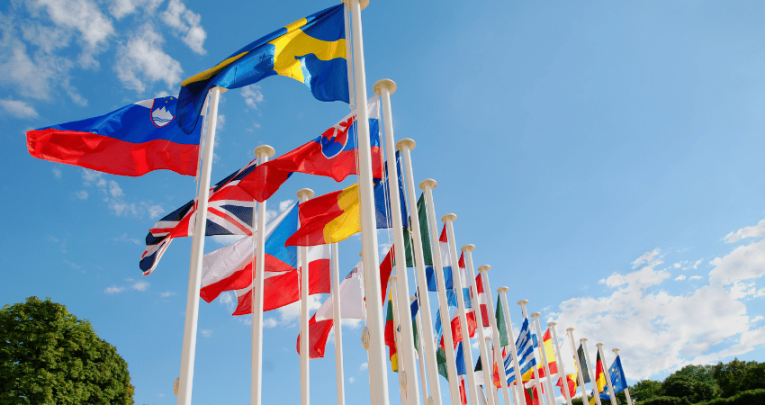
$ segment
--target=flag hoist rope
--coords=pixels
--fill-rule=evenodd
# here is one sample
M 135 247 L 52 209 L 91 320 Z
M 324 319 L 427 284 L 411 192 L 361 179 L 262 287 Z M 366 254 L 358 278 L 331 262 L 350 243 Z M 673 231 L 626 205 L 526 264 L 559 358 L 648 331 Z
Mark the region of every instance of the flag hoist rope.
M 411 151 L 417 146 L 412 139 L 404 139 L 396 143 L 397 150 L 402 151 L 403 165 L 402 169 L 405 181 L 410 215 L 410 226 L 414 251 L 415 271 L 418 289 L 418 296 L 422 321 L 419 329 L 423 332 L 421 341 L 425 343 L 425 358 L 431 396 L 434 405 L 442 405 L 442 401 L 436 355 L 436 346 L 433 328 L 434 323 L 432 317 L 427 286 L 426 272 L 419 218 L 411 159 Z
M 390 97 L 396 90 L 396 83 L 389 79 L 382 79 L 373 86 L 374 91 L 380 98 L 384 131 L 385 148 L 387 160 L 389 198 L 392 221 L 396 275 L 397 302 L 407 304 L 409 295 L 409 290 L 404 239 L 401 200 L 396 155 L 394 147 L 395 142 L 392 121 L 392 113 Z M 399 349 L 403 366 L 403 380 L 406 389 L 408 405 L 420 405 L 419 396 L 411 394 L 416 393 L 418 384 L 414 351 L 411 311 L 400 310 L 400 317 L 402 341 Z M 398 373 L 401 377 L 401 369 Z
M 308 248 L 304 246 L 300 246 L 298 256 L 300 260 L 300 311 L 299 315 L 300 331 L 300 369 L 301 391 L 301 405 L 307 405 L 310 403 L 309 363 L 310 358 L 309 315 L 309 311 L 308 302 L 310 294 Z M 298 199 L 302 203 L 313 197 L 314 193 L 311 189 L 303 188 L 297 192 Z
M 478 268 L 479 273 L 481 274 L 484 290 L 487 295 L 487 304 L 493 337 L 494 357 L 494 361 L 497 366 L 502 391 L 505 404 L 510 404 L 511 402 L 507 381 L 507 375 L 502 356 L 502 349 L 499 334 L 499 329 L 500 325 L 498 325 L 493 306 L 493 300 L 491 296 L 491 287 L 487 272 L 492 268 L 488 265 L 483 265 Z M 520 376 L 518 363 L 516 354 L 516 350 L 512 350 L 514 346 L 513 344 L 510 351 L 514 362 L 514 367 L 516 378 L 516 384 L 520 384 Z M 525 398 L 521 397 L 521 404 L 525 405 Z
M 209 91 L 209 110 L 206 121 L 207 126 L 205 144 L 197 202 L 196 219 L 192 241 L 191 256 L 188 287 L 180 374 L 177 405 L 190 405 L 193 381 L 198 315 L 202 272 L 201 272 L 204 249 L 204 238 L 206 230 L 207 214 L 211 170 L 220 95 L 225 89 L 217 86 Z
M 262 397 L 262 373 L 263 325 L 263 305 L 265 253 L 266 201 L 257 204 L 257 225 L 255 247 L 253 251 L 255 258 L 255 265 L 253 269 L 252 294 L 252 323 L 251 327 L 252 333 L 251 352 L 252 360 L 251 385 L 251 404 L 260 405 Z M 258 160 L 258 166 L 266 163 L 270 157 L 274 157 L 275 151 L 271 146 L 263 145 L 255 148 L 254 152 Z
M 467 377 L 468 389 L 468 393 L 471 403 L 478 404 L 477 388 L 474 375 L 472 351 L 470 339 L 469 329 L 467 325 L 466 310 L 463 293 L 465 286 L 462 285 L 462 274 L 459 265 L 459 260 L 457 255 L 456 242 L 453 223 L 458 217 L 454 214 L 450 213 L 443 216 L 442 221 L 447 225 L 448 238 L 452 264 L 452 275 L 453 285 L 457 298 L 459 319 L 461 330 L 464 360 Z

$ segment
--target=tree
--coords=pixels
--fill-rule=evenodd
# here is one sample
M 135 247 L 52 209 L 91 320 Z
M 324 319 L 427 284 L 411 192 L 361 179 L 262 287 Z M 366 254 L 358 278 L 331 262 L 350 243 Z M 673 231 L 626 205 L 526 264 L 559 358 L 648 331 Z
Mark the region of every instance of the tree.
M 713 376 L 720 388 L 722 398 L 732 397 L 742 391 L 760 388 L 765 388 L 765 363 L 758 363 L 754 361 L 747 362 L 739 361 L 737 358 L 727 364 L 719 363 L 713 367 Z
M 133 404 L 134 388 L 131 384 L 126 362 L 118 354 L 113 346 L 99 338 L 87 320 L 80 320 L 68 312 L 65 306 L 51 302 L 49 298 L 42 302 L 36 297 L 28 297 L 25 303 L 4 306 L 0 311 L 0 405 L 23 404 Z
M 656 381 L 650 380 L 642 380 L 637 383 L 633 386 L 629 388 L 632 399 L 636 402 L 642 402 L 662 395 L 661 391 L 662 387 L 662 383 Z
M 705 381 L 699 381 L 687 375 L 676 373 L 667 378 L 662 384 L 662 395 L 665 396 L 687 399 L 689 403 L 695 403 L 710 400 L 716 397 L 716 387 Z

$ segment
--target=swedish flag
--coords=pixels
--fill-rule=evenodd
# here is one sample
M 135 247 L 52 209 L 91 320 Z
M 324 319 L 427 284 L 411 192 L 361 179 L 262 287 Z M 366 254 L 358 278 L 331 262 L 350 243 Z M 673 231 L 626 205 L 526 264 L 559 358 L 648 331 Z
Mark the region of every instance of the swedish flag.
M 349 95 L 346 56 L 344 13 L 344 5 L 340 4 L 311 15 L 286 26 L 251 43 L 233 54 L 214 67 L 191 77 L 183 81 L 176 109 L 179 126 L 187 133 L 191 133 L 196 125 L 206 96 L 209 90 L 217 85 L 229 89 L 242 87 L 255 83 L 268 76 L 277 75 L 290 77 L 306 84 L 311 90 L 315 98 L 322 101 L 342 101 L 349 102 Z

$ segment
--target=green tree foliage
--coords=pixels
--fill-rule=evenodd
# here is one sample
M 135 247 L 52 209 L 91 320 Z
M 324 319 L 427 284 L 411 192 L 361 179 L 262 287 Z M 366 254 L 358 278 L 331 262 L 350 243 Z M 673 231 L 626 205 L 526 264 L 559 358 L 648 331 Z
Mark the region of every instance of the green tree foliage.
M 716 381 L 720 389 L 720 396 L 723 398 L 731 397 L 743 391 L 765 388 L 765 363 L 758 363 L 754 361 L 746 362 L 735 359 L 727 364 L 719 363 L 713 367 L 713 377 Z
M 4 306 L 0 311 L 0 405 L 33 404 L 57 405 L 62 404 L 133 404 L 134 387 L 130 383 L 127 364 L 117 353 L 113 346 L 99 338 L 88 321 L 78 319 L 67 311 L 65 306 L 46 300 L 42 301 L 35 297 L 28 297 L 25 303 Z
M 629 388 L 630 393 L 633 401 L 641 403 L 648 400 L 662 395 L 662 383 L 657 381 L 649 380 L 641 380 L 633 386 Z
M 687 399 L 691 403 L 696 403 L 702 401 L 707 401 L 716 397 L 716 386 L 704 381 L 700 381 L 692 376 L 686 375 L 679 372 L 668 377 L 662 384 L 662 394 L 663 396 Z

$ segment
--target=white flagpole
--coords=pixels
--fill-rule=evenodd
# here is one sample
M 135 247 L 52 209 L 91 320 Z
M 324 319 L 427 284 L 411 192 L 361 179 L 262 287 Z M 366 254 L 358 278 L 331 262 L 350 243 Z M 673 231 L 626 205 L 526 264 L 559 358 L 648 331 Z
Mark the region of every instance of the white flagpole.
M 406 303 L 409 296 L 409 289 L 403 229 L 403 225 L 396 156 L 394 146 L 395 142 L 392 121 L 392 114 L 390 96 L 396 92 L 396 83 L 389 79 L 382 79 L 373 86 L 374 92 L 380 96 L 382 107 L 382 116 L 384 123 L 385 145 L 387 160 L 389 195 L 395 248 L 394 251 L 396 267 L 398 297 L 397 302 Z M 416 391 L 418 385 L 415 361 L 411 314 L 410 311 L 401 311 L 400 316 L 402 340 L 399 348 L 402 354 L 401 359 L 405 369 L 403 382 L 408 391 Z M 408 395 L 408 405 L 420 405 L 419 397 L 415 395 Z
M 336 368 L 337 390 L 337 397 L 338 405 L 345 405 L 344 383 L 343 358 L 341 316 L 340 294 L 339 287 L 340 283 L 339 258 L 337 242 L 330 245 L 332 250 L 333 282 L 333 315 L 334 329 L 335 351 Z
M 442 401 L 437 363 L 434 330 L 434 322 L 431 312 L 422 241 L 411 159 L 411 151 L 417 146 L 412 139 L 403 139 L 396 144 L 397 149 L 403 153 L 403 165 L 402 170 L 405 178 L 410 217 L 410 226 L 414 251 L 415 269 L 420 309 L 422 320 L 420 327 L 426 355 L 425 359 L 427 367 L 427 376 L 429 380 L 430 397 L 434 405 L 442 405 Z
M 538 346 L 539 351 L 540 351 L 544 369 L 546 373 L 547 393 L 547 397 L 550 404 L 554 404 L 555 403 L 553 390 L 554 388 L 550 374 L 549 364 L 547 358 L 546 349 L 544 345 L 544 341 L 539 320 L 540 312 L 536 312 L 531 314 L 531 316 L 534 320 L 535 325 L 537 332 L 539 345 Z
M 633 405 L 630 394 L 629 393 L 628 387 L 625 387 L 625 390 L 624 390 L 628 405 Z M 618 348 L 611 349 L 615 354 L 618 359 L 620 349 Z M 626 386 L 626 382 L 625 380 L 625 384 Z
M 426 370 L 424 355 L 422 349 L 422 330 L 420 318 L 422 316 L 418 313 L 422 310 L 420 309 L 417 314 L 415 318 L 415 323 L 414 327 L 416 328 L 417 335 L 420 336 L 420 343 L 419 347 L 416 347 L 419 360 L 418 362 L 420 375 L 420 379 L 419 380 L 421 384 L 423 404 L 428 405 L 427 375 Z M 410 299 L 411 303 L 417 298 L 413 295 Z M 418 308 L 420 304 L 418 301 Z
M 579 385 L 581 389 L 582 395 L 583 404 L 588 404 L 588 398 L 586 390 L 583 372 L 582 366 L 579 361 L 577 347 L 576 349 L 573 333 L 575 329 L 570 327 L 566 329 L 569 335 L 574 359 L 578 374 Z M 586 359 L 588 362 L 590 360 Z
M 466 369 L 468 386 L 468 392 L 471 404 L 478 404 L 477 388 L 474 375 L 472 351 L 466 315 L 466 310 L 464 300 L 462 280 L 461 272 L 459 268 L 459 260 L 457 254 L 456 242 L 453 223 L 457 218 L 456 214 L 451 213 L 442 216 L 442 222 L 446 223 L 452 262 L 452 277 L 457 296 L 458 310 L 462 334 L 462 340 L 464 357 L 466 364 Z M 470 285 L 466 288 L 470 289 Z
M 472 251 L 475 250 L 475 246 L 471 244 L 467 244 L 460 249 L 466 254 L 466 264 L 468 268 L 468 274 L 471 281 L 470 289 L 471 289 L 472 304 L 476 319 L 480 353 L 482 361 L 482 370 L 486 384 L 487 390 L 490 390 L 490 385 L 492 385 L 491 361 L 489 359 L 489 364 L 485 364 L 489 358 L 486 347 L 482 315 L 478 298 L 477 286 L 475 280 L 474 266 L 472 256 Z M 496 405 L 494 401 L 493 395 L 489 394 L 487 398 L 488 405 Z
M 394 343 L 396 347 L 397 354 L 396 358 L 398 370 L 399 383 L 398 385 L 400 393 L 400 402 L 402 405 L 408 403 L 407 397 L 409 396 L 405 384 L 405 377 L 400 373 L 405 372 L 402 358 L 399 354 L 401 336 L 400 313 L 403 311 L 399 305 L 397 287 L 397 275 L 389 276 L 389 283 L 391 290 L 391 300 L 389 304 L 390 306 L 391 301 L 394 307 L 392 312 L 393 316 Z
M 507 375 L 502 356 L 502 349 L 499 334 L 499 327 L 495 316 L 491 316 L 495 313 L 492 297 L 487 295 L 487 306 L 493 335 L 494 345 L 493 343 L 494 350 L 495 362 L 497 365 L 500 378 L 500 384 L 503 392 L 504 404 L 509 405 L 511 402 L 507 381 Z M 477 269 L 481 273 L 483 286 L 485 292 L 490 292 L 491 288 L 487 272 L 492 268 L 488 265 L 482 265 Z M 511 355 L 514 363 L 514 367 L 516 378 L 516 384 L 522 384 L 514 343 L 510 349 Z M 525 405 L 525 398 L 521 402 Z M 512 339 L 512 335 L 508 337 Z
M 370 399 L 372 405 L 389 405 L 389 400 L 384 341 L 384 321 L 382 311 L 381 281 L 378 273 L 379 264 L 372 176 L 372 169 L 365 69 L 361 16 L 361 10 L 368 5 L 369 0 L 344 0 L 346 8 L 350 8 L 351 15 L 353 55 L 351 67 L 354 73 L 358 137 L 358 176 L 360 204 L 361 229 L 364 272 L 369 288 L 366 292 L 367 296 L 367 330 L 369 334 L 369 348 L 368 352 L 370 381 Z
M 499 399 L 497 395 L 497 390 L 493 383 L 493 372 L 490 370 L 486 385 L 487 391 L 491 391 L 489 395 L 494 404 L 495 405 L 500 405 Z M 484 337 L 484 345 L 487 355 L 487 356 L 483 358 L 488 360 L 488 364 L 482 364 L 483 368 L 486 369 L 493 370 L 493 364 L 496 362 L 488 357 L 489 346 L 492 341 L 492 337 L 486 336 L 488 337 Z M 484 372 L 485 377 L 487 372 Z M 516 402 L 515 405 L 519 405 Z
M 309 314 L 308 301 L 310 293 L 309 288 L 309 264 L 306 246 L 299 247 L 300 269 L 300 311 L 299 318 L 301 339 L 300 340 L 300 359 L 301 405 L 309 405 L 310 402 L 309 363 L 310 358 L 309 347 L 310 340 L 309 335 Z M 297 191 L 297 196 L 301 204 L 313 197 L 315 193 L 310 189 L 304 188 Z
M 452 405 L 461 405 L 461 399 L 457 374 L 456 361 L 448 302 L 445 283 L 445 278 L 441 256 L 438 230 L 432 193 L 432 189 L 436 187 L 437 183 L 432 179 L 426 179 L 421 182 L 419 186 L 424 192 L 430 226 L 431 251 L 433 256 L 434 272 L 437 284 L 440 314 L 446 355 L 447 371 L 448 375 L 453 377 L 448 379 L 451 401 Z
M 539 374 L 537 370 L 534 370 L 533 374 L 536 388 L 538 395 L 544 395 L 542 389 L 540 380 L 538 374 Z M 529 317 L 527 312 L 526 305 L 529 301 L 524 299 L 518 302 L 522 309 L 523 318 L 526 319 Z M 505 294 L 503 294 L 503 303 L 504 307 L 507 313 L 506 318 L 509 325 L 509 310 Z M 510 289 L 508 288 L 506 291 Z
M 597 343 L 596 345 L 597 349 L 600 354 L 601 360 L 603 362 L 605 379 L 606 379 L 608 390 L 609 388 L 610 400 L 612 405 L 617 405 L 614 391 L 612 383 L 610 376 L 610 371 L 607 367 L 607 362 L 603 350 L 603 343 Z
M 593 387 L 594 396 L 596 400 L 597 405 L 601 405 L 600 393 L 597 386 L 597 377 L 595 373 L 595 369 L 593 367 L 586 342 L 587 342 L 587 338 L 581 338 L 580 341 L 583 347 L 585 355 L 589 370 L 591 382 L 591 386 Z
M 219 97 L 226 89 L 217 86 L 209 91 L 209 109 L 207 117 L 207 123 L 205 143 L 197 202 L 197 206 L 192 243 L 184 331 L 177 405 L 190 405 L 192 392 L 199 305 L 202 271 L 201 273 L 204 249 L 211 170 L 213 157 L 213 151 L 217 121 Z
M 556 354 L 558 365 L 558 369 L 559 377 L 562 378 L 564 395 L 567 405 L 572 405 L 570 394 L 568 386 L 568 379 L 565 371 L 565 367 L 563 359 L 560 352 L 559 342 L 557 336 L 556 328 L 557 322 L 549 322 L 548 327 L 551 331 L 554 344 L 555 356 Z
M 260 405 L 262 396 L 262 381 L 263 313 L 264 263 L 266 212 L 266 201 L 262 201 L 258 206 L 255 254 L 255 269 L 253 273 L 252 316 L 252 336 L 251 349 L 252 363 L 251 386 L 251 404 Z M 257 146 L 254 152 L 258 159 L 258 166 L 266 163 L 275 153 L 274 149 L 267 145 Z

